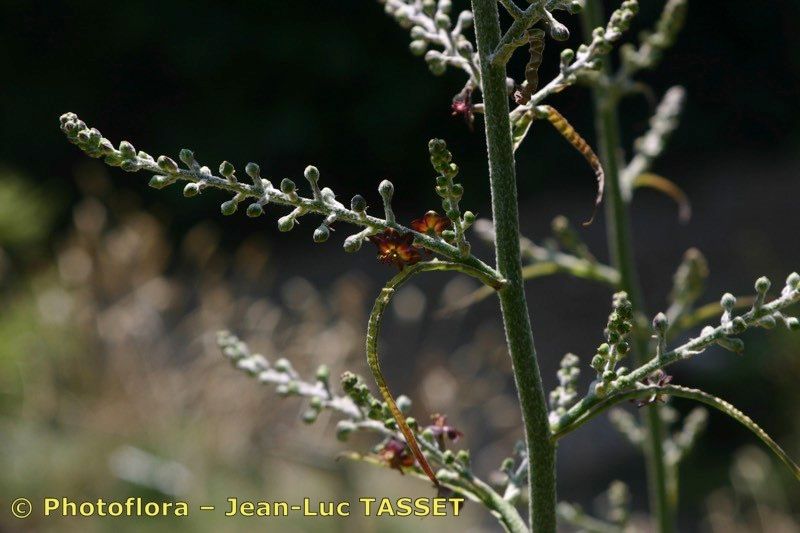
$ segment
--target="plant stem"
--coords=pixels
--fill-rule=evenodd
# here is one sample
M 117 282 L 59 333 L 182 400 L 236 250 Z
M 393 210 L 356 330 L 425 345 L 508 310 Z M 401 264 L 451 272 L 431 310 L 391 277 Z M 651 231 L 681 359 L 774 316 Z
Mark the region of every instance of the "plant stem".
M 628 207 L 623 197 L 620 180 L 621 139 L 617 108 L 618 97 L 614 90 L 600 83 L 592 87 L 595 106 L 595 124 L 601 160 L 605 171 L 607 188 L 606 207 L 607 235 L 612 264 L 620 273 L 620 289 L 626 291 L 636 313 L 641 316 L 644 312 L 644 303 L 641 295 L 633 252 L 632 239 Z M 663 451 L 664 431 L 657 405 L 646 407 L 642 414 L 647 436 L 644 446 L 651 509 L 659 532 L 666 533 L 674 530 L 672 507 L 668 493 L 667 474 Z M 590 40 L 593 29 L 606 23 L 602 0 L 589 0 L 582 13 L 584 35 Z M 648 331 L 639 324 L 635 329 L 633 357 L 637 365 L 644 362 L 648 351 Z M 605 77 L 610 75 L 609 62 L 603 61 L 602 72 Z
M 497 268 L 507 284 L 499 293 L 508 348 L 512 361 L 513 371 L 524 422 L 529 460 L 528 479 L 530 498 L 530 523 L 532 531 L 539 533 L 556 532 L 556 509 L 555 444 L 550 441 L 546 401 L 537 360 L 522 279 L 516 182 L 505 65 L 493 65 L 489 57 L 501 39 L 497 0 L 472 0 L 473 9 L 482 76 L 486 139 L 488 152 L 493 214 L 496 234 L 496 250 Z

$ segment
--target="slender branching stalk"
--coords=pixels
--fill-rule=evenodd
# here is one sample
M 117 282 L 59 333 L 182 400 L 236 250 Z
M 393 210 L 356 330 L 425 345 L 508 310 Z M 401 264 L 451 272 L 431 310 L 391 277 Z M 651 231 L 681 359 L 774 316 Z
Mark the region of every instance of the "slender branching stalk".
M 656 398 L 662 395 L 691 399 L 717 409 L 730 416 L 752 432 L 769 447 L 772 452 L 787 466 L 797 480 L 800 481 L 800 468 L 772 438 L 759 426 L 742 412 L 726 401 L 700 390 L 674 385 L 665 385 L 661 386 L 646 386 L 607 397 L 587 411 L 578 419 L 562 430 L 554 432 L 553 438 L 558 439 L 575 430 L 596 416 L 617 404 L 635 399 L 648 398 Z
M 378 352 L 378 340 L 382 318 L 394 295 L 401 286 L 415 275 L 423 272 L 442 271 L 458 271 L 478 279 L 494 290 L 502 288 L 503 284 L 499 283 L 493 278 L 476 269 L 457 263 L 435 260 L 419 263 L 403 269 L 385 285 L 375 302 L 369 319 L 366 340 L 367 360 L 380 392 L 393 417 L 399 426 L 409 447 L 425 473 L 438 488 L 440 483 L 421 451 L 415 435 L 409 426 L 390 391 L 380 367 Z

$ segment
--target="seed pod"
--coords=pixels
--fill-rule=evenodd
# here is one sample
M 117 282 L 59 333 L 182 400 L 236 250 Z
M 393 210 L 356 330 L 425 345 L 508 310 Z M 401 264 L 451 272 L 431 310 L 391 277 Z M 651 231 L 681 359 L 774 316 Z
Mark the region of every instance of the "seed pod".
M 538 71 L 543 59 L 543 52 L 545 45 L 545 32 L 541 29 L 535 28 L 528 31 L 529 51 L 529 60 L 525 68 L 525 75 L 526 83 L 520 91 L 519 103 L 527 103 L 538 87 L 539 82 Z

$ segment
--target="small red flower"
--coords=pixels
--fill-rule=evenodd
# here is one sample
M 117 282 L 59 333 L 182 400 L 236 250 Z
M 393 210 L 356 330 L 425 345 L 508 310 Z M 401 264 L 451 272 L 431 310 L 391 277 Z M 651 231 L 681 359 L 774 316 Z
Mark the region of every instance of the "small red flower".
M 378 234 L 370 236 L 369 239 L 378 249 L 378 260 L 384 263 L 395 264 L 401 271 L 405 265 L 412 265 L 420 261 L 422 257 L 413 242 L 414 237 L 412 233 L 401 234 L 393 229 L 389 228 Z
M 471 96 L 472 90 L 468 87 L 453 98 L 451 109 L 453 116 L 463 116 L 465 121 L 471 130 L 474 128 L 474 110 Z
M 672 381 L 673 376 L 667 374 L 660 369 L 656 372 L 643 380 L 643 384 L 650 386 L 664 387 Z M 667 396 L 662 394 L 654 394 L 646 399 L 634 400 L 635 405 L 640 408 L 653 403 L 666 403 L 667 399 Z
M 377 452 L 379 457 L 391 468 L 397 470 L 402 474 L 404 468 L 412 467 L 415 463 L 415 459 L 409 451 L 407 446 L 402 442 L 394 438 L 389 438 Z
M 445 437 L 454 443 L 463 436 L 463 433 L 454 427 L 447 424 L 447 416 L 439 414 L 435 414 L 431 416 L 433 424 L 426 427 L 425 429 L 431 431 L 436 439 L 438 440 L 440 448 L 444 450 L 445 444 Z
M 413 230 L 427 235 L 436 236 L 440 236 L 445 229 L 449 229 L 452 224 L 450 219 L 439 215 L 436 211 L 430 210 L 423 217 L 413 220 L 410 225 Z

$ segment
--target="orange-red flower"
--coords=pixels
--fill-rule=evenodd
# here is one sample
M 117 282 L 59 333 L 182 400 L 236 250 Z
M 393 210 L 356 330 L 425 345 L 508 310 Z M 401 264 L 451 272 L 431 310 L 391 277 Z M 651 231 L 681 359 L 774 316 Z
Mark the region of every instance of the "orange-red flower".
M 403 468 L 411 467 L 415 464 L 415 460 L 412 454 L 410 453 L 406 444 L 394 438 L 389 438 L 377 452 L 379 457 L 391 468 L 403 473 Z
M 378 249 L 378 258 L 382 263 L 395 264 L 401 271 L 405 265 L 412 265 L 420 261 L 422 257 L 420 253 L 413 243 L 414 238 L 412 233 L 401 234 L 393 229 L 389 228 L 378 234 L 370 236 L 369 239 Z
M 410 225 L 413 230 L 425 234 L 435 236 L 440 236 L 445 229 L 449 229 L 451 226 L 451 222 L 449 218 L 441 216 L 435 211 L 431 210 L 426 213 L 423 217 L 413 220 Z

